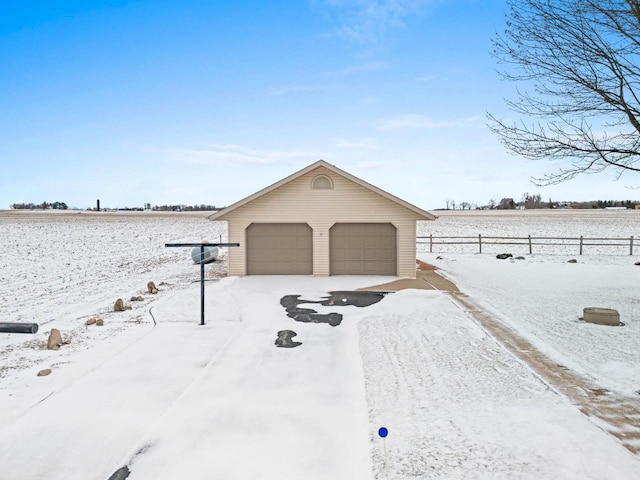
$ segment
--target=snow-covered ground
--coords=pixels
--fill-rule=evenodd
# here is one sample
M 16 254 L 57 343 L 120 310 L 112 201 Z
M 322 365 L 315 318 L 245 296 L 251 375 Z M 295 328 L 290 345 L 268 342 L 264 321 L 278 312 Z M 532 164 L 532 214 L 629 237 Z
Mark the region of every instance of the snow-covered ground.
M 637 479 L 640 475 L 640 459 L 586 417 L 491 337 L 447 293 L 412 289 L 395 293 L 368 307 L 301 305 L 325 313 L 336 312 L 345 315 L 341 326 L 300 323 L 288 317 L 279 300 L 286 295 L 300 295 L 311 302 L 336 290 L 351 290 L 392 280 L 379 277 L 223 277 L 225 258 L 207 267 L 206 326 L 199 326 L 199 268 L 191 263 L 188 249 L 163 248 L 166 242 L 226 239 L 224 226 L 195 216 L 35 215 L 28 217 L 0 213 L 0 321 L 41 323 L 37 335 L 0 334 L 0 462 L 3 479 L 105 479 L 126 465 L 132 479 L 216 478 L 339 479 L 471 478 L 484 479 Z M 640 270 L 629 255 L 586 255 L 569 265 L 564 254 L 541 254 L 518 261 L 498 261 L 494 255 L 448 252 L 419 255 L 437 266 L 477 303 L 563 365 L 589 377 L 600 386 L 640 398 L 638 347 L 640 314 L 636 291 Z M 625 327 L 588 326 L 577 319 L 583 306 L 606 306 L 619 309 Z M 72 342 L 55 352 L 44 348 L 49 328 L 59 328 Z M 302 345 L 290 350 L 274 346 L 278 330 L 293 329 Z M 131 302 L 132 311 L 112 312 L 114 300 L 142 294 L 142 302 Z M 499 221 L 476 215 L 474 222 L 495 223 L 482 234 L 504 234 Z M 637 226 L 620 221 L 616 236 L 632 236 Z M 468 234 L 451 218 L 451 231 L 439 235 Z M 160 285 L 158 295 L 145 294 L 148 280 Z M 83 325 L 91 317 L 103 318 L 104 327 Z M 376 433 L 382 425 L 390 430 L 384 441 Z M 36 372 L 51 367 L 52 374 L 37 378 Z M 591 216 L 579 228 L 594 224 Z
M 640 254 L 640 210 L 571 210 L 567 209 L 553 210 L 540 210 L 444 211 L 433 212 L 438 216 L 437 221 L 428 221 L 418 222 L 417 237 L 440 236 L 451 236 L 476 237 L 468 240 L 457 240 L 473 242 L 466 245 L 435 245 L 433 252 L 478 253 L 478 235 L 485 237 L 547 237 L 624 238 L 617 247 L 584 246 L 584 253 L 588 255 L 606 254 L 624 255 L 629 253 L 629 236 L 635 236 L 636 255 Z M 569 246 L 559 246 L 533 245 L 533 254 L 560 254 L 579 255 L 578 240 L 572 240 Z M 483 242 L 483 253 L 500 253 L 506 249 L 517 255 L 528 253 L 528 246 L 524 244 L 507 246 L 493 245 Z M 418 251 L 429 252 L 428 238 L 418 238 Z M 539 243 L 564 243 L 547 240 L 538 240 Z M 597 241 L 592 243 L 614 243 L 603 241 Z
M 584 255 L 579 255 L 577 247 L 538 247 L 531 256 L 526 245 L 486 245 L 482 254 L 477 254 L 477 245 L 441 245 L 431 254 L 425 252 L 425 245 L 421 245 L 419 258 L 440 268 L 440 272 L 497 318 L 517 331 L 551 358 L 588 378 L 594 379 L 601 387 L 630 395 L 637 395 L 640 389 L 640 266 L 634 264 L 640 261 L 640 246 L 631 257 L 628 247 L 585 247 Z M 611 237 L 634 238 L 640 242 L 640 210 L 533 210 L 529 211 L 499 211 L 441 212 L 437 222 L 420 222 L 419 235 L 431 234 L 442 236 L 518 236 Z M 617 309 L 625 326 L 621 328 L 609 328 L 585 323 L 579 320 L 585 307 L 602 307 Z M 497 260 L 496 253 L 508 252 L 524 260 Z M 566 263 L 573 258 L 577 263 Z
M 500 321 L 508 325 L 556 362 L 591 379 L 601 387 L 624 394 L 640 396 L 640 266 L 633 265 L 640 257 L 622 256 L 586 256 L 580 257 L 541 255 L 524 255 L 525 260 L 497 260 L 493 254 L 421 254 L 420 258 L 441 268 L 440 272 Z M 585 307 L 613 308 L 619 312 L 623 327 L 608 327 L 580 321 Z M 569 258 L 578 258 L 578 264 L 566 263 Z

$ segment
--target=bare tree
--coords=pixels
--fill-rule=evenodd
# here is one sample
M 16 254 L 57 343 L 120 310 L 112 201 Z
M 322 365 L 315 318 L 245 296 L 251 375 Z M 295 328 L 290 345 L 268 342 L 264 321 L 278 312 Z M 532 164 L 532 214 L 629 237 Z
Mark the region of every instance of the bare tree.
M 539 194 L 530 195 L 529 193 L 525 193 L 522 197 L 521 204 L 525 209 L 538 209 L 542 207 L 542 202 L 541 195 Z
M 565 160 L 558 170 L 533 180 L 536 185 L 556 184 L 573 178 L 582 173 L 597 173 L 609 168 L 614 169 L 619 177 L 626 171 L 640 172 L 636 164 L 640 157 L 640 0 L 507 0 L 508 7 L 506 31 L 494 39 L 494 56 L 507 67 L 499 73 L 506 79 L 517 82 L 519 89 L 515 99 L 505 101 L 511 110 L 523 117 L 513 124 L 488 114 L 489 128 L 498 135 L 509 152 L 531 159 Z
M 496 207 L 496 209 L 502 210 L 509 209 L 515 209 L 516 207 L 516 203 L 513 198 L 502 198 Z

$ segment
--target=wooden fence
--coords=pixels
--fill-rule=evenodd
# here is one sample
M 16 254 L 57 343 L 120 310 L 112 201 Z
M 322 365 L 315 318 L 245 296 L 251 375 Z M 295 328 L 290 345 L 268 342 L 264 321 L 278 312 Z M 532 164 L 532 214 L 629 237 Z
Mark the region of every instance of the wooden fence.
M 533 254 L 533 247 L 576 246 L 579 250 L 579 254 L 582 255 L 585 247 L 621 247 L 628 248 L 629 255 L 633 255 L 634 251 L 634 245 L 637 247 L 637 242 L 634 244 L 634 236 L 613 238 L 586 237 L 582 236 L 576 237 L 534 237 L 530 235 L 523 237 L 511 237 L 483 236 L 480 234 L 476 236 L 435 236 L 431 234 L 427 236 L 417 236 L 417 245 L 428 245 L 429 252 L 433 254 L 434 246 L 443 245 L 478 245 L 478 253 L 482 253 L 483 246 L 488 245 L 522 245 L 528 247 L 529 254 Z

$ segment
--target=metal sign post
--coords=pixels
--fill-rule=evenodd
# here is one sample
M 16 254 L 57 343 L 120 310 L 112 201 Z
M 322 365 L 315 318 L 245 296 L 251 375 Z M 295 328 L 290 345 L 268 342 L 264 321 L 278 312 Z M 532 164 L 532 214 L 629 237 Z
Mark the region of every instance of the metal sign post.
M 168 244 L 165 244 L 165 247 L 200 247 L 200 262 L 201 284 L 201 321 L 200 325 L 205 325 L 205 309 L 204 305 L 205 297 L 205 272 L 204 251 L 205 247 L 239 247 L 240 243 L 172 243 Z

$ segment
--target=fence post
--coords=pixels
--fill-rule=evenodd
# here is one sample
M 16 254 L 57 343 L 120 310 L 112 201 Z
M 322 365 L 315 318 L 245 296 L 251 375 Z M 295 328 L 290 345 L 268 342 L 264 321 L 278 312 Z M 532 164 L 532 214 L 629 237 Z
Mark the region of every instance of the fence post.
M 430 253 L 432 253 L 433 243 L 433 235 L 431 234 L 429 235 L 430 243 Z
M 633 255 L 633 248 L 634 236 L 632 236 L 634 235 L 630 236 L 630 255 Z
M 482 253 L 482 239 L 481 234 L 478 235 L 479 245 L 479 253 Z
M 582 255 L 583 253 L 583 237 L 581 234 L 580 238 L 579 249 L 579 254 Z
M 532 254 L 532 245 L 531 236 L 529 233 L 528 238 L 529 250 L 529 254 Z

